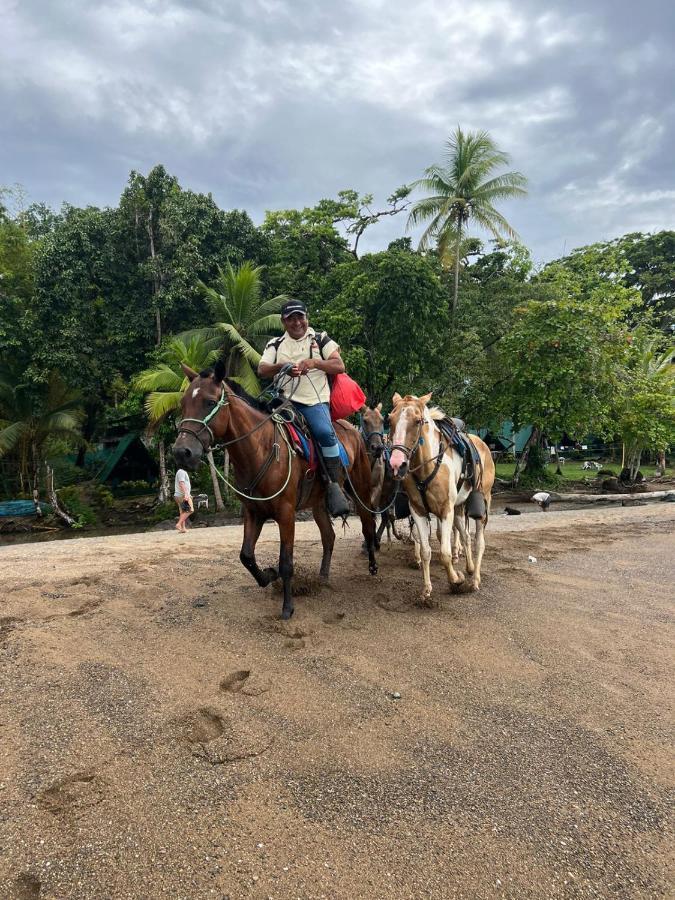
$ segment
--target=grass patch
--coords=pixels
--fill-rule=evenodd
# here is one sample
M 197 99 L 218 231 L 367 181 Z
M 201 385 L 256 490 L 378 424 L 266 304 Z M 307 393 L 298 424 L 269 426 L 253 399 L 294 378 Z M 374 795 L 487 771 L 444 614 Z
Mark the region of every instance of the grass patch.
M 583 470 L 583 461 L 571 461 L 564 464 L 561 468 L 562 476 L 556 476 L 556 468 L 554 464 L 549 464 L 546 470 L 548 475 L 553 477 L 546 482 L 554 480 L 565 482 L 581 481 L 587 478 L 594 478 L 597 472 L 593 470 Z M 496 476 L 503 480 L 511 480 L 513 476 L 515 468 L 515 462 L 508 463 L 496 463 Z M 602 469 L 609 469 L 617 476 L 620 471 L 620 464 L 610 463 L 604 463 Z

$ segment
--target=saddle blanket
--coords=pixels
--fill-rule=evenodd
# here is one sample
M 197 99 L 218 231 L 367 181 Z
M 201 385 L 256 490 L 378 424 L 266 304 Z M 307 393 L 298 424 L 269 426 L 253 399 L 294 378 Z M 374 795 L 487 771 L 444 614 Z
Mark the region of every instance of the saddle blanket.
M 465 465 L 472 480 L 475 478 L 476 469 L 480 464 L 480 456 L 475 446 L 469 439 L 466 433 L 458 429 L 456 423 L 451 419 L 447 418 L 436 422 L 439 429 L 451 446 L 455 448 L 465 461 Z
M 304 433 L 289 423 L 287 429 L 293 445 L 297 452 L 308 462 L 310 471 L 316 471 L 318 464 L 318 451 L 314 441 L 308 439 Z M 349 458 L 347 452 L 342 443 L 338 439 L 340 460 L 346 469 L 349 465 Z

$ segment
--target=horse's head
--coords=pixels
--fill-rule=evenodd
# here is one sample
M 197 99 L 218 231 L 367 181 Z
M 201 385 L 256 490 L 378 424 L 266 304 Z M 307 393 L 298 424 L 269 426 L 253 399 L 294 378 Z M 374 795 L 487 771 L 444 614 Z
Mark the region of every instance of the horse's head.
M 220 359 L 215 365 L 213 373 L 207 372 L 198 374 L 183 363 L 182 368 L 190 382 L 181 402 L 182 419 L 178 427 L 178 436 L 172 448 L 173 455 L 177 465 L 185 468 L 196 469 L 203 457 L 217 442 L 214 432 L 216 428 L 222 436 L 227 426 L 229 395 L 224 381 L 225 373 L 225 365 Z
M 404 478 L 408 471 L 410 460 L 420 443 L 425 425 L 428 419 L 427 403 L 431 399 L 432 393 L 419 397 L 410 394 L 402 398 L 400 394 L 395 393 L 392 399 L 394 406 L 389 418 L 392 451 L 390 459 L 390 465 L 395 478 Z
M 384 417 L 382 414 L 382 402 L 373 407 L 364 406 L 361 411 L 362 420 L 361 427 L 361 432 L 365 442 L 368 454 L 374 459 L 380 459 L 384 450 Z

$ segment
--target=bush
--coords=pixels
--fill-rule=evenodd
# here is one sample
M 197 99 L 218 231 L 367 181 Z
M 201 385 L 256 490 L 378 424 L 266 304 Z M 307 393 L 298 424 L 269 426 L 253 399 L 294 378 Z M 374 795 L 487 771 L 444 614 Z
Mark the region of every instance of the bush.
M 83 527 L 89 525 L 97 524 L 97 516 L 95 511 L 86 501 L 83 489 L 77 486 L 73 485 L 60 489 L 57 493 L 60 503 L 65 509 L 76 521 L 76 527 Z
M 132 496 L 150 493 L 152 492 L 152 487 L 150 483 L 144 480 L 132 480 L 120 482 L 114 489 L 115 496 L 122 497 Z
M 114 504 L 114 495 L 106 485 L 98 484 L 93 491 L 93 497 L 98 506 L 105 509 L 111 508 Z

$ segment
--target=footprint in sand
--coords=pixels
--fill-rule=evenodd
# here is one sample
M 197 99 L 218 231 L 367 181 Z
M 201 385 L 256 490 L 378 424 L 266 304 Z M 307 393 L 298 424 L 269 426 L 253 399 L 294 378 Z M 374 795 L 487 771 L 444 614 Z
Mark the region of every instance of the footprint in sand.
M 23 621 L 22 619 L 10 616 L 0 617 L 0 646 L 2 646 L 6 643 L 10 633 L 15 629 L 17 625 Z
M 85 771 L 75 773 L 57 780 L 38 795 L 38 804 L 44 809 L 55 815 L 62 815 L 81 810 L 98 804 L 103 800 L 104 794 L 101 780 L 94 772 Z
M 190 744 L 201 744 L 208 743 L 222 736 L 225 730 L 225 722 L 222 716 L 215 710 L 209 707 L 203 707 L 182 717 L 178 722 L 179 729 L 181 737 Z
M 250 676 L 250 670 L 238 670 L 224 677 L 220 682 L 220 689 L 227 692 L 236 693 L 240 692 Z
M 17 876 L 14 883 L 14 895 L 17 900 L 39 900 L 41 889 L 41 883 L 34 875 L 24 872 Z
M 72 617 L 81 616 L 93 611 L 102 605 L 104 601 L 103 597 L 102 598 L 90 599 L 74 610 L 68 613 L 67 616 Z

